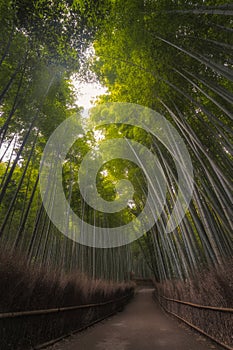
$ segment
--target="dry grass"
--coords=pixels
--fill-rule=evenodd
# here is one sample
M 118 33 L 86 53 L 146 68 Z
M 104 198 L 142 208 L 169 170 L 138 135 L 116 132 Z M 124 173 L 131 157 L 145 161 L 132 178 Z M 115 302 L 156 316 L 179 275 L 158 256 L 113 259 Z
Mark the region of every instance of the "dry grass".
M 86 276 L 78 272 L 67 274 L 45 268 L 39 268 L 35 266 L 28 266 L 26 259 L 16 254 L 12 254 L 6 250 L 0 249 L 0 312 L 13 312 L 31 310 L 56 308 L 101 302 L 119 298 L 123 296 L 132 294 L 134 289 L 134 283 L 120 283 L 108 282 L 100 280 L 91 280 Z M 82 327 L 91 322 L 118 309 L 122 302 L 118 302 L 104 306 L 91 309 L 86 309 L 66 312 L 58 315 L 36 316 L 28 318 L 10 319 L 0 319 L 0 327 L 1 349 L 26 349 L 33 345 L 47 341 Z
M 233 282 L 232 278 L 233 274 L 233 267 L 232 260 L 224 263 L 222 267 L 217 270 L 211 269 L 201 272 L 197 277 L 184 282 L 176 280 L 163 282 L 165 283 L 156 284 L 157 291 L 159 295 L 163 295 L 169 298 L 192 302 L 192 303 L 210 306 L 215 306 L 221 308 L 233 308 Z M 164 306 L 169 310 L 179 315 L 222 342 L 231 346 L 233 345 L 232 331 L 233 327 L 232 314 L 201 309 L 179 304 L 161 299 Z

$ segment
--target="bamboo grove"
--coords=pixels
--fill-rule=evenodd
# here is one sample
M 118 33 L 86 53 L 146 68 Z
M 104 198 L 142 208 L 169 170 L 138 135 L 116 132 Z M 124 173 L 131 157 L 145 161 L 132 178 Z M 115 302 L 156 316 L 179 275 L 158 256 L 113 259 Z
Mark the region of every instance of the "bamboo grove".
M 233 6 L 229 1 L 167 1 L 141 0 L 81 1 L 8 0 L 0 2 L 0 65 L 1 163 L 0 221 L 1 229 L 1 245 L 20 252 L 27 256 L 28 264 L 38 264 L 58 267 L 66 271 L 77 269 L 92 276 L 107 279 L 122 280 L 127 278 L 129 271 L 134 270 L 137 275 L 147 276 L 153 275 L 157 281 L 194 276 L 206 266 L 219 266 L 232 255 L 232 103 Z M 60 123 L 74 114 L 78 115 L 83 134 L 75 143 L 68 155 L 63 170 L 65 195 L 72 207 L 85 221 L 109 227 L 126 223 L 141 211 L 147 192 L 143 172 L 135 165 L 116 159 L 103 167 L 97 179 L 101 195 L 109 200 L 115 200 L 115 182 L 121 178 L 132 181 L 135 191 L 135 205 L 114 216 L 98 212 L 87 206 L 79 191 L 76 176 L 83 158 L 87 152 L 101 142 L 97 135 L 102 135 L 106 139 L 126 137 L 142 143 L 158 156 L 166 176 L 168 191 L 164 213 L 150 231 L 133 244 L 116 248 L 100 249 L 83 246 L 63 236 L 49 219 L 44 209 L 38 188 L 40 159 L 48 138 Z M 92 75 L 108 89 L 108 93 L 99 97 L 97 104 L 109 102 L 127 102 L 149 107 L 167 118 L 177 130 L 185 142 L 192 159 L 195 183 L 193 197 L 183 220 L 171 234 L 165 234 L 164 229 L 167 218 L 171 214 L 177 191 L 177 174 L 170 156 L 152 136 L 137 128 L 117 125 L 101 130 L 95 129 L 95 115 L 86 121 L 76 101 L 72 78 L 76 74 L 87 80 Z M 91 46 L 95 52 L 89 56 L 84 53 Z M 85 134 L 85 124 L 91 126 L 92 132 Z

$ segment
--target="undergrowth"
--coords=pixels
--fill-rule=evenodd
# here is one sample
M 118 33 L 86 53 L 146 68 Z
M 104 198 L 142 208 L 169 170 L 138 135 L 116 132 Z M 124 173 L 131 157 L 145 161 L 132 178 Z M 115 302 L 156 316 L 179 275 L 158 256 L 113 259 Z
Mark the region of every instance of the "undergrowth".
M 116 301 L 105 305 L 92 308 L 87 308 L 44 315 L 14 318 L 0 318 L 0 346 L 1 350 L 20 349 L 27 349 L 61 336 L 81 328 L 122 308 L 127 300 L 118 300 L 124 296 L 132 296 L 134 289 L 134 283 L 121 283 L 109 282 L 101 280 L 92 280 L 83 274 L 76 271 L 68 273 L 46 267 L 32 266 L 28 266 L 26 258 L 6 250 L 1 249 L 0 256 L 0 313 L 28 311 L 35 310 L 59 308 L 87 304 L 97 304 L 112 300 Z
M 162 283 L 156 283 L 156 292 L 158 295 L 173 299 L 190 302 L 196 304 L 208 306 L 214 306 L 220 308 L 233 308 L 233 282 L 232 278 L 233 274 L 233 265 L 232 261 L 226 261 L 222 266 L 217 269 L 206 269 L 197 274 L 196 278 L 188 279 L 185 281 L 175 280 L 165 281 Z M 233 328 L 232 313 L 196 308 L 186 305 L 180 304 L 160 298 L 162 305 L 172 312 L 184 318 L 221 342 L 231 346 L 233 345 L 232 328 Z

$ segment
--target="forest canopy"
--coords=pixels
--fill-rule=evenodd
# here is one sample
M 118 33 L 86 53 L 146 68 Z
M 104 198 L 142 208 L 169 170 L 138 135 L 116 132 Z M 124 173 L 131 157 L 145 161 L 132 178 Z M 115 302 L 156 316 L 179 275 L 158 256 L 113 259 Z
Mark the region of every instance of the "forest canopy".
M 31 263 L 37 262 L 59 266 L 63 269 L 70 271 L 75 267 L 92 275 L 109 279 L 122 280 L 130 267 L 140 274 L 153 274 L 158 281 L 174 277 L 184 278 L 195 273 L 204 266 L 217 266 L 232 253 L 231 189 L 232 173 L 232 101 L 233 7 L 230 1 L 195 1 L 113 0 L 109 1 L 77 0 L 72 1 L 16 0 L 0 0 L 0 117 L 2 154 L 0 168 L 1 181 L 0 204 L 1 242 L 26 254 Z M 163 213 L 154 226 L 137 241 L 128 246 L 104 249 L 83 246 L 62 235 L 50 220 L 44 209 L 39 190 L 39 165 L 44 148 L 50 136 L 59 125 L 73 115 L 76 115 L 82 131 L 67 155 L 63 168 L 63 186 L 65 195 L 73 211 L 87 223 L 110 228 L 125 225 L 140 214 L 144 207 L 148 193 L 145 174 L 138 166 L 128 160 L 116 159 L 106 163 L 100 168 L 96 181 L 99 195 L 107 201 L 115 201 L 118 195 L 116 183 L 121 179 L 130 181 L 134 189 L 134 196 L 125 209 L 111 215 L 94 209 L 88 205 L 80 192 L 77 175 L 84 157 L 90 150 L 98 150 L 100 143 L 114 138 L 133 140 L 143 145 L 158 157 L 165 175 L 168 189 Z M 145 130 L 116 122 L 105 126 L 98 126 L 99 113 L 93 112 L 87 120 L 78 105 L 72 78 L 76 74 L 87 82 L 90 75 L 107 88 L 107 93 L 99 97 L 96 106 L 106 103 L 125 102 L 147 107 L 163 115 L 173 126 L 183 139 L 191 157 L 194 170 L 194 194 L 185 216 L 170 235 L 165 234 L 166 223 L 171 215 L 178 191 L 177 172 L 174 161 L 168 151 L 153 135 Z M 91 47 L 95 49 L 89 57 L 86 52 Z

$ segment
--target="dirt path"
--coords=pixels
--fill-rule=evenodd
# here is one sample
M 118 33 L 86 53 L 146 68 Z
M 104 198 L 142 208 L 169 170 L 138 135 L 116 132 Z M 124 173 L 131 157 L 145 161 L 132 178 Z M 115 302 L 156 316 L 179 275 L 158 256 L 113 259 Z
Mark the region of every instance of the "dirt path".
M 156 303 L 152 299 L 152 289 L 141 289 L 130 304 L 126 306 L 124 311 L 84 331 L 64 340 L 49 348 L 49 350 L 141 350 L 205 350 L 216 349 L 220 350 L 220 348 L 192 331 L 164 313 Z

